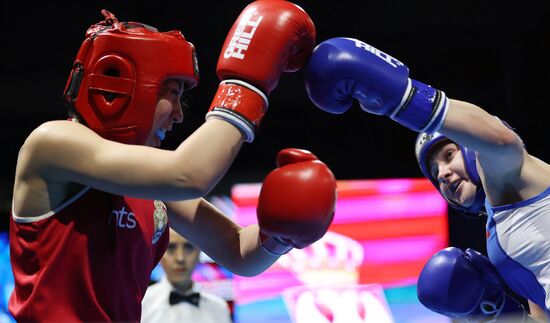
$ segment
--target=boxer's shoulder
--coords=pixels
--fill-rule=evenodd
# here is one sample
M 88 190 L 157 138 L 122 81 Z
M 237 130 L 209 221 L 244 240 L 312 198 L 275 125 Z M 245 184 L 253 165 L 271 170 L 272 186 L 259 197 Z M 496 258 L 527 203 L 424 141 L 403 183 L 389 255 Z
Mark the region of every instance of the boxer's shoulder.
M 88 127 L 77 122 L 70 120 L 54 120 L 52 121 L 48 121 L 43 123 L 33 130 L 29 135 L 24 143 L 39 141 L 55 139 L 59 139 L 59 135 L 64 137 L 70 134 L 74 134 L 76 132 L 92 132 Z
M 81 124 L 67 120 L 57 120 L 43 123 L 33 130 L 26 139 L 19 151 L 17 162 L 16 179 L 16 184 L 23 180 L 27 182 L 35 182 L 37 179 L 58 182 L 60 182 L 60 178 L 52 171 L 66 164 L 71 162 L 69 156 L 79 154 L 82 149 L 75 148 L 90 141 L 91 136 L 98 136 L 85 126 Z
M 54 155 L 60 156 L 69 151 L 71 146 L 79 146 L 91 143 L 93 139 L 99 137 L 98 135 L 84 125 L 68 120 L 57 120 L 46 122 L 40 125 L 31 132 L 25 140 L 19 151 L 18 164 L 22 163 L 26 159 L 30 158 L 36 162 L 40 162 L 42 155 L 48 159 Z

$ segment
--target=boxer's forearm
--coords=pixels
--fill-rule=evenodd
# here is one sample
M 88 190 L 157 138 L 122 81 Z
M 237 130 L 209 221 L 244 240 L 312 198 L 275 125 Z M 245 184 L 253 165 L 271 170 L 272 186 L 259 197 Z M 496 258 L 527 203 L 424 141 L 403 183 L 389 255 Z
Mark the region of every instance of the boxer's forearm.
M 244 276 L 254 276 L 263 272 L 271 266 L 279 257 L 266 252 L 261 246 L 259 236 L 259 226 L 256 224 L 245 227 L 239 231 L 239 249 L 242 261 L 235 263 L 235 273 Z
M 237 275 L 248 276 L 254 276 L 264 271 L 278 259 L 264 251 L 259 242 L 259 230 L 257 225 L 253 225 L 243 228 L 226 216 L 213 205 L 203 199 L 187 200 L 188 201 L 167 202 L 170 227 L 195 245 L 215 261 Z
M 225 174 L 242 146 L 243 140 L 242 133 L 235 127 L 227 122 L 216 119 L 212 119 L 207 121 L 180 145 L 174 153 L 177 159 L 174 163 L 173 168 L 179 172 L 182 184 L 200 188 L 200 196 L 205 196 L 220 180 Z
M 485 155 L 503 155 L 505 150 L 508 152 L 515 152 L 519 154 L 523 150 L 521 140 L 514 131 L 505 125 L 502 121 L 475 105 L 467 102 L 456 100 L 450 100 L 450 104 L 443 124 L 439 131 L 441 133 L 450 139 L 458 143 Z

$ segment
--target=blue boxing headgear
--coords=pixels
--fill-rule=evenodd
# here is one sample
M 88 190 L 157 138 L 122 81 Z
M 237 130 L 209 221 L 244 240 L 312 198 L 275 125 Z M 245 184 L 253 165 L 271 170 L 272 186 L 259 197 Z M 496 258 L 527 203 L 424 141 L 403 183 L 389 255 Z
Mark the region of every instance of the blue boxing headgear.
M 442 194 L 442 195 L 452 207 L 470 216 L 476 216 L 484 212 L 485 194 L 476 165 L 476 156 L 475 151 L 469 149 L 463 146 L 457 144 L 461 151 L 464 161 L 466 171 L 468 174 L 472 183 L 476 185 L 477 188 L 474 202 L 470 207 L 465 207 L 455 202 L 448 199 Z M 452 142 L 451 140 L 436 131 L 434 134 L 420 133 L 417 138 L 415 145 L 415 154 L 421 170 L 425 177 L 428 178 L 440 193 L 438 180 L 432 176 L 429 167 L 429 161 L 434 146 L 445 141 Z

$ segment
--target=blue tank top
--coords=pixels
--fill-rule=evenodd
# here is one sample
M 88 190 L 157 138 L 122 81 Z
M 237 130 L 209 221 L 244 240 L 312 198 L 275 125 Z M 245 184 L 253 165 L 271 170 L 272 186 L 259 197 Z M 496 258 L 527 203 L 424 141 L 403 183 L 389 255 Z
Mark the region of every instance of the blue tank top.
M 550 288 L 550 187 L 540 194 L 527 200 L 502 206 L 492 207 L 487 200 L 485 204 L 488 215 L 487 224 L 487 251 L 490 259 L 507 285 L 519 295 L 535 303 L 545 310 L 548 317 L 550 313 L 550 299 L 547 292 Z

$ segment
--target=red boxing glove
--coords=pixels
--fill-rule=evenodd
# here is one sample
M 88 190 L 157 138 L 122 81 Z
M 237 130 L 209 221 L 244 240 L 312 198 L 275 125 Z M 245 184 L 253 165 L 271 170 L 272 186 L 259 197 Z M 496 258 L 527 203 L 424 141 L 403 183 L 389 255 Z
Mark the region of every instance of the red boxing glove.
M 218 61 L 217 70 L 218 77 L 223 80 L 220 85 L 207 114 L 206 119 L 213 117 L 221 118 L 238 127 L 244 133 L 246 142 L 253 141 L 257 129 L 267 109 L 268 103 L 267 97 L 277 85 L 282 72 L 294 72 L 303 67 L 309 58 L 315 44 L 315 26 L 306 12 L 293 3 L 281 0 L 259 0 L 252 3 L 245 8 L 236 21 L 227 36 Z
M 263 183 L 258 202 L 257 215 L 260 228 L 260 238 L 262 246 L 268 253 L 275 255 L 281 255 L 286 253 L 294 247 L 301 249 L 315 242 L 325 234 L 333 219 L 336 200 L 336 180 L 330 169 L 314 155 L 309 151 L 289 148 L 281 150 L 277 156 L 277 162 L 278 168 L 268 174 Z

